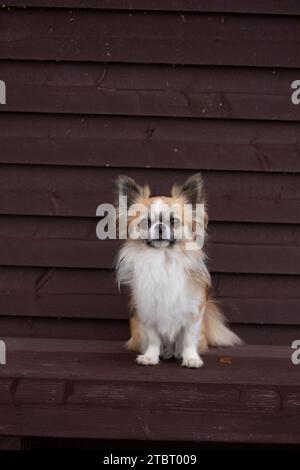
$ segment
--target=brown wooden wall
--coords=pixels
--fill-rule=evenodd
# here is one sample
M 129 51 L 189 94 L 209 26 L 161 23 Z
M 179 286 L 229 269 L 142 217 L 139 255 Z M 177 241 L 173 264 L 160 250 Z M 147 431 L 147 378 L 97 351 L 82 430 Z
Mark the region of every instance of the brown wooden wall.
M 298 0 L 238 0 L 24 0 L 20 2 L 6 0 L 0 11 L 0 78 L 7 84 L 7 104 L 0 107 L 0 335 L 69 338 L 127 338 L 127 296 L 118 294 L 111 270 L 117 243 L 97 241 L 95 211 L 99 203 L 112 201 L 113 180 L 121 172 L 153 185 L 155 191 L 168 191 L 174 181 L 181 182 L 194 171 L 203 170 L 208 194 L 210 218 L 209 255 L 215 290 L 229 320 L 248 343 L 287 344 L 300 335 L 300 107 L 291 103 L 291 82 L 300 78 L 300 5 Z

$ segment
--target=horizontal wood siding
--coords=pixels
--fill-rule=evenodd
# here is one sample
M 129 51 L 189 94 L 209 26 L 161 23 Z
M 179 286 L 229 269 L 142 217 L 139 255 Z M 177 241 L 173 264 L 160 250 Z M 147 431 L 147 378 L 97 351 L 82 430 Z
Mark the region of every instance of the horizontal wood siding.
M 300 116 L 300 107 L 293 104 L 291 100 L 291 83 L 299 78 L 298 70 L 293 69 L 269 68 L 223 67 L 213 68 L 206 66 L 139 65 L 131 64 L 87 64 L 63 62 L 59 63 L 43 61 L 13 62 L 3 61 L 1 67 L 1 78 L 6 81 L 9 100 L 4 111 L 43 113 L 49 113 L 107 115 L 170 117 L 218 118 L 298 121 Z
M 288 344 L 300 334 L 300 122 L 300 107 L 291 102 L 291 82 L 300 79 L 300 8 L 298 0 L 278 1 L 134 0 L 24 0 L 20 2 L 7 0 L 0 10 L 0 77 L 7 85 L 7 104 L 0 106 L 0 331 L 2 336 L 125 340 L 128 335 L 127 292 L 118 293 L 112 270 L 119 243 L 115 241 L 100 242 L 96 237 L 96 208 L 101 202 L 113 202 L 114 180 L 122 172 L 151 185 L 155 194 L 168 192 L 173 182 L 182 182 L 195 171 L 202 170 L 208 195 L 210 221 L 208 251 L 215 294 L 234 329 L 250 344 Z
M 258 13 L 265 14 L 296 15 L 300 14 L 300 8 L 298 0 L 286 0 L 283 2 L 276 0 L 268 0 L 263 2 L 260 0 L 225 0 L 194 0 L 6 0 L 4 5 L 24 8 L 29 7 L 42 7 L 94 9 L 139 10 L 178 11 L 207 12 Z
M 36 60 L 63 60 L 80 62 L 89 61 L 177 64 L 283 67 L 300 67 L 300 49 L 292 46 L 300 41 L 300 18 L 296 16 L 274 16 L 229 14 L 225 16 L 219 13 L 211 14 L 201 13 L 197 14 L 172 12 L 166 14 L 158 12 L 97 10 L 37 9 L 1 9 L 0 14 L 0 59 Z
M 146 176 L 151 175 L 150 168 L 170 169 L 213 170 L 300 173 L 299 149 L 300 145 L 300 126 L 299 122 L 269 121 L 211 119 L 172 119 L 164 118 L 105 116 L 46 114 L 0 113 L 0 133 L 1 143 L 0 162 L 30 165 L 83 166 L 95 167 L 134 168 L 140 167 L 148 170 Z

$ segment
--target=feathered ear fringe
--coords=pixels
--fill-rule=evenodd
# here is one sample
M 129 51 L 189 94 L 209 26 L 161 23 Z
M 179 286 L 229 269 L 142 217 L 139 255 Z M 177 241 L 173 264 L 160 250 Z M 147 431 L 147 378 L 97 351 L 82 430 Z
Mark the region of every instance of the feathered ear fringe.
M 129 207 L 136 202 L 140 198 L 150 198 L 150 189 L 148 185 L 143 187 L 137 184 L 133 178 L 123 175 L 119 175 L 116 181 L 116 184 L 118 196 L 127 196 L 127 203 Z
M 172 189 L 172 197 L 184 197 L 187 203 L 194 204 L 205 204 L 205 196 L 203 180 L 201 173 L 197 173 L 189 178 L 182 186 L 174 185 Z
M 196 174 L 191 176 L 182 186 L 174 185 L 172 189 L 172 197 L 177 198 L 181 197 L 185 200 L 187 204 L 192 204 L 193 208 L 193 230 L 196 223 L 204 224 L 204 230 L 206 230 L 208 225 L 208 215 L 206 211 L 206 197 L 204 187 L 203 179 L 201 173 Z M 195 210 L 196 204 L 201 204 L 202 208 L 196 212 Z
M 140 202 L 141 199 L 150 198 L 150 189 L 148 185 L 142 186 L 138 185 L 133 178 L 124 175 L 120 175 L 115 182 L 117 190 L 117 195 L 115 203 L 117 210 L 116 209 L 117 219 L 117 227 L 119 234 L 120 238 L 124 239 L 127 235 L 127 220 L 128 208 L 134 204 Z M 120 204 L 120 197 L 127 197 L 127 204 Z

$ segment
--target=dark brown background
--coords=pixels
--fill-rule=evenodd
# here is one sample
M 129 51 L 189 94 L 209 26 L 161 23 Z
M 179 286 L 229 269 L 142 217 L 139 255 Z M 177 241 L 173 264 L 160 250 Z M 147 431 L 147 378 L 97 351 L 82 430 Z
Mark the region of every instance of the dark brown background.
M 300 107 L 291 103 L 291 82 L 300 78 L 300 6 L 298 1 L 268 1 L 106 0 L 37 0 L 17 2 L 6 0 L 0 11 L 0 78 L 7 83 L 7 105 L 0 107 L 0 336 L 49 338 L 125 339 L 128 334 L 126 296 L 118 294 L 111 269 L 116 252 L 116 243 L 97 241 L 95 211 L 99 203 L 112 201 L 113 181 L 120 172 L 151 184 L 155 191 L 168 192 L 174 181 L 181 182 L 195 171 L 202 170 L 207 187 L 210 218 L 210 261 L 215 291 L 230 322 L 249 344 L 290 344 L 300 333 L 300 299 L 299 284 L 300 262 L 300 156 Z M 20 3 L 27 8 L 14 8 Z

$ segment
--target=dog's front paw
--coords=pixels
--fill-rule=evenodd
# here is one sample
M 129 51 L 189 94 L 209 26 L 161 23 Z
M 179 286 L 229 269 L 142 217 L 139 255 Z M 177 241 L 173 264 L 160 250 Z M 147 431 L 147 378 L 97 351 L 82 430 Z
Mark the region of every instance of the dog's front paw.
M 182 362 L 182 366 L 190 368 L 198 368 L 202 367 L 204 363 L 203 363 L 202 359 L 198 356 L 199 357 L 192 356 L 194 357 L 184 357 Z
M 155 355 L 143 354 L 142 355 L 138 355 L 136 359 L 136 362 L 141 365 L 157 365 L 159 362 L 159 357 Z

